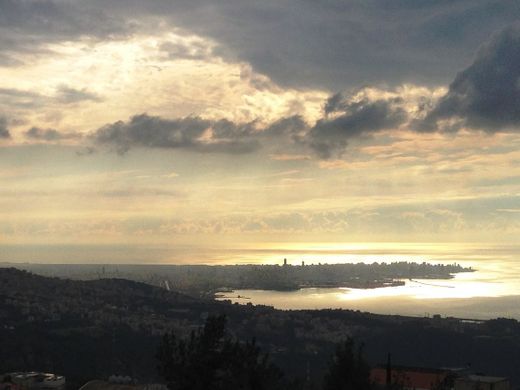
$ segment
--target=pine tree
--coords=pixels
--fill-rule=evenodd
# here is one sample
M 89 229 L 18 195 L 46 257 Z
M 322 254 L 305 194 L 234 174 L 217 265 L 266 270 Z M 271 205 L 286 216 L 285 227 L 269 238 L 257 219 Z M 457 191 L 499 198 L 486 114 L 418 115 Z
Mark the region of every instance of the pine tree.
M 362 346 L 356 348 L 353 339 L 349 338 L 338 346 L 331 362 L 329 365 L 329 369 L 324 379 L 324 390 L 370 390 L 370 368 L 363 358 L 362 353 Z
M 262 353 L 254 340 L 242 343 L 227 336 L 225 330 L 226 320 L 224 316 L 208 318 L 203 328 L 196 332 L 192 332 L 188 339 L 180 339 L 173 333 L 165 334 L 157 352 L 159 374 L 166 380 L 169 390 L 233 390 L 237 389 L 248 390 L 283 389 L 282 372 L 270 362 L 267 355 Z

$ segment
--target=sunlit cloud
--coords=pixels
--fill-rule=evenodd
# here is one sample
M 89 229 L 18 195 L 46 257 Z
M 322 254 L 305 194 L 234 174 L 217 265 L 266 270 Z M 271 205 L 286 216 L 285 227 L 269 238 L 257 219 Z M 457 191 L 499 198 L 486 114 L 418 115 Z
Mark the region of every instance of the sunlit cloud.
M 500 23 L 482 17 L 477 30 L 465 23 L 463 5 L 459 14 L 443 4 L 430 5 L 440 15 L 450 15 L 455 33 L 445 37 L 436 21 L 401 17 L 421 14 L 421 5 L 406 9 L 397 3 L 385 10 L 389 18 L 379 31 L 360 31 L 347 16 L 304 5 L 297 16 L 283 4 L 250 4 L 234 1 L 202 6 L 207 3 L 151 3 L 87 0 L 83 2 L 25 2 L 0 5 L 10 18 L 0 20 L 0 131 L 0 242 L 45 243 L 123 243 L 138 240 L 150 244 L 178 241 L 207 246 L 234 243 L 257 245 L 272 239 L 351 241 L 476 240 L 514 241 L 520 231 L 518 219 L 520 184 L 520 123 L 517 112 L 518 26 L 505 23 L 512 17 L 506 11 Z M 345 3 L 352 17 L 367 22 L 376 21 L 380 12 L 373 4 Z M 257 20 L 256 14 L 280 16 Z M 228 23 L 239 15 L 243 23 Z M 496 90 L 484 88 L 488 83 L 498 86 Z M 302 22 L 287 24 L 296 17 Z

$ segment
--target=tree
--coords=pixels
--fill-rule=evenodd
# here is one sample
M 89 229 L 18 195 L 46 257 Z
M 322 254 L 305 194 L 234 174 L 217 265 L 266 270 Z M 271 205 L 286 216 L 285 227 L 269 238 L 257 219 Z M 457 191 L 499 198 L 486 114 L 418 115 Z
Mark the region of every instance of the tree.
M 268 360 L 268 356 L 262 353 L 254 340 L 242 343 L 227 336 L 225 330 L 226 320 L 224 316 L 208 318 L 203 328 L 191 333 L 190 337 L 186 339 L 180 339 L 173 333 L 165 334 L 157 352 L 159 374 L 165 379 L 170 390 L 228 390 L 241 389 L 246 390 L 283 389 L 282 372 Z
M 356 348 L 352 339 L 349 338 L 338 346 L 332 360 L 329 365 L 329 369 L 324 378 L 324 390 L 370 390 L 370 368 L 363 358 L 362 353 L 362 346 Z

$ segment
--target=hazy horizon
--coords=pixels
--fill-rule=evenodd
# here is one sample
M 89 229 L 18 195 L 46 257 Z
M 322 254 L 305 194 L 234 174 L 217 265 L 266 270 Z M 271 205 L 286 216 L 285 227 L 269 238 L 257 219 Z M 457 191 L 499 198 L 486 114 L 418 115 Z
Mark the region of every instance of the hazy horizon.
M 131 245 L 3 245 L 0 255 L 0 263 L 69 264 L 117 264 L 142 265 L 195 264 L 218 265 L 249 264 L 282 264 L 285 257 L 290 265 L 300 265 L 302 260 L 307 264 L 331 264 L 361 262 L 365 263 L 406 261 L 410 262 L 455 263 L 478 268 L 479 262 L 513 262 L 520 257 L 520 244 L 460 243 L 398 243 L 394 242 L 378 243 L 344 243 L 324 242 L 320 243 L 280 242 L 278 243 L 264 243 L 255 247 L 246 244 L 241 247 L 225 246 L 204 247 L 200 246 L 186 246 L 182 247 Z

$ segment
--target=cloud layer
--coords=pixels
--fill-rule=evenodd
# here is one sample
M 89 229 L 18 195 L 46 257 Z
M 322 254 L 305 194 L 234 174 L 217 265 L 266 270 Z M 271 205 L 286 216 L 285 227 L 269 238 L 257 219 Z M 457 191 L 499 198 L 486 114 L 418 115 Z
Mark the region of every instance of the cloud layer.
M 458 74 L 454 81 L 450 85 L 448 93 L 442 97 L 425 119 L 422 129 L 431 130 L 437 129 L 439 122 L 453 119 L 462 121 L 461 125 L 474 129 L 483 129 L 489 132 L 495 132 L 506 129 L 517 130 L 520 124 L 520 25 L 516 24 L 507 28 L 496 35 L 480 49 L 474 62 L 467 68 Z
M 260 2 L 237 0 L 224 0 L 217 3 L 207 0 L 196 0 L 185 2 L 156 1 L 152 3 L 133 2 L 129 7 L 128 2 L 119 0 L 92 0 L 88 3 L 108 9 L 114 14 L 130 16 L 137 13 L 157 17 L 201 35 L 210 37 L 221 44 L 219 51 L 225 58 L 234 56 L 251 63 L 256 70 L 269 76 L 277 83 L 284 85 L 326 88 L 330 90 L 382 83 L 397 85 L 408 82 L 435 84 L 447 82 L 455 69 L 459 69 L 468 61 L 479 44 L 500 27 L 519 18 L 520 10 L 514 1 L 471 0 L 443 1 L 428 0 L 422 1 L 398 0 L 391 3 L 377 0 L 352 0 L 347 2 L 338 0 L 317 4 L 311 1 L 295 2 Z
M 132 30 L 128 22 L 116 16 L 109 16 L 102 7 L 96 8 L 86 6 L 81 3 L 47 0 L 42 1 L 32 0 L 0 0 L 0 66 L 16 66 L 23 63 L 22 55 L 31 55 L 44 54 L 48 52 L 47 45 L 51 43 L 79 39 L 83 37 L 90 37 L 99 39 L 122 36 L 127 34 Z
M 20 54 L 44 52 L 49 43 L 81 39 L 118 39 L 139 32 L 174 29 L 179 27 L 198 35 L 210 38 L 218 43 L 215 52 L 228 59 L 236 58 L 249 63 L 259 72 L 267 75 L 281 86 L 316 87 L 334 90 L 385 83 L 392 85 L 413 82 L 434 85 L 447 82 L 454 70 L 462 67 L 482 41 L 491 33 L 520 18 L 520 10 L 514 0 L 497 2 L 492 0 L 422 1 L 399 0 L 391 3 L 375 0 L 330 1 L 319 6 L 311 1 L 266 3 L 239 0 L 172 2 L 167 0 L 143 1 L 103 0 L 43 1 L 29 0 L 0 0 L 0 65 L 12 66 L 24 61 Z M 181 45 L 171 44 L 163 47 L 170 57 L 203 58 L 208 54 L 202 46 L 199 50 L 188 50 Z

